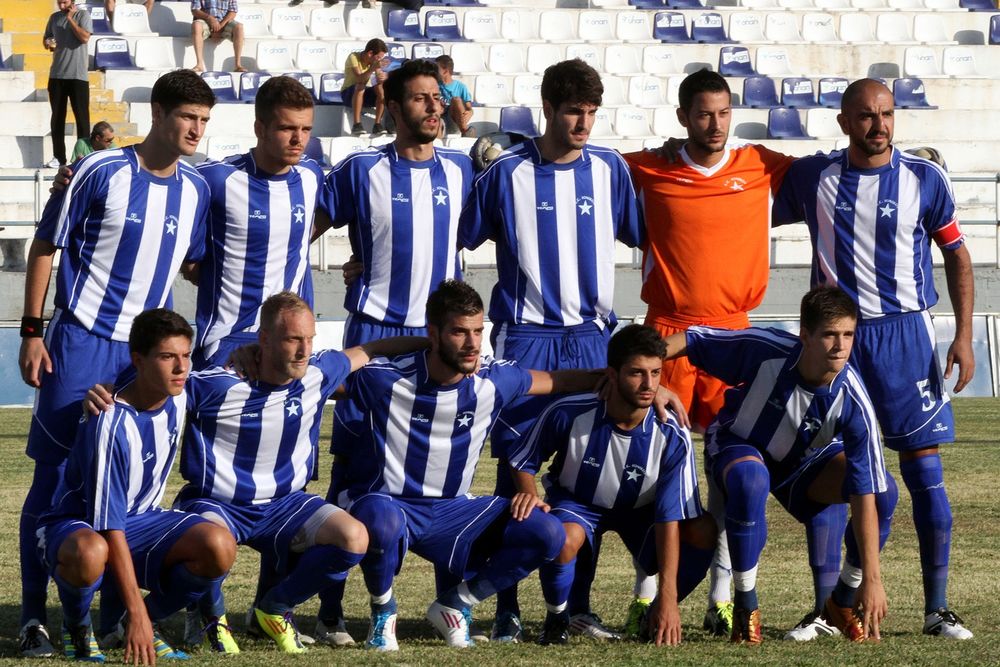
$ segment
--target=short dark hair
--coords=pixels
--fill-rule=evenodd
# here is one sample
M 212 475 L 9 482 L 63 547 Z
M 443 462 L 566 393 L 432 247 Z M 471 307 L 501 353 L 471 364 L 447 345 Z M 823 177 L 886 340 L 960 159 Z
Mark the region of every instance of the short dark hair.
M 286 76 L 275 76 L 267 80 L 259 88 L 254 103 L 255 119 L 265 125 L 273 120 L 279 108 L 289 108 L 298 110 L 314 108 L 314 102 L 312 94 L 296 79 Z
M 436 63 L 422 59 L 412 59 L 405 62 L 398 68 L 389 73 L 383 85 L 384 96 L 387 101 L 394 101 L 402 105 L 405 88 L 407 82 L 419 76 L 427 76 L 433 78 L 440 84 L 440 73 Z
M 454 61 L 452 57 L 446 54 L 443 54 L 435 58 L 435 61 L 437 65 L 451 72 L 455 71 L 454 70 Z
M 267 298 L 262 305 L 260 315 L 260 329 L 268 331 L 274 331 L 282 313 L 288 311 L 296 312 L 307 311 L 311 312 L 310 306 L 298 295 L 289 291 L 282 291 Z
M 175 312 L 165 308 L 158 308 L 145 311 L 139 314 L 134 320 L 130 331 L 128 343 L 130 352 L 145 356 L 164 339 L 176 336 L 183 336 L 191 340 L 195 337 L 192 328 L 184 318 Z
M 547 102 L 555 109 L 564 103 L 579 103 L 600 106 L 602 102 L 604 87 L 596 70 L 579 58 L 575 58 L 554 64 L 545 69 L 540 91 L 542 100 Z
M 706 92 L 713 93 L 724 92 L 731 97 L 731 91 L 724 77 L 710 69 L 704 68 L 688 75 L 680 84 L 678 92 L 679 107 L 686 112 L 690 110 L 697 94 Z
M 105 121 L 98 121 L 93 127 L 90 136 L 91 140 L 95 139 L 102 136 L 106 131 L 111 130 L 113 131 L 113 126 L 109 122 Z
M 636 356 L 651 357 L 662 359 L 666 356 L 666 343 L 657 331 L 647 326 L 639 324 L 629 324 L 614 334 L 609 341 L 607 354 L 608 360 L 608 366 L 617 371 L 631 358 Z
M 428 298 L 426 306 L 426 318 L 429 325 L 433 325 L 440 328 L 445 326 L 451 315 L 468 316 L 475 315 L 484 311 L 484 305 L 481 297 L 471 285 L 457 280 L 447 279 L 439 284 L 437 288 Z
M 380 53 L 388 53 L 388 48 L 386 44 L 382 39 L 376 38 L 372 38 L 364 46 L 363 52 Z
M 857 320 L 857 307 L 855 303 L 845 291 L 838 287 L 830 285 L 822 285 L 813 288 L 802 297 L 800 312 L 800 324 L 802 328 L 811 333 L 816 331 L 825 324 L 846 317 Z
M 186 104 L 202 105 L 212 108 L 216 101 L 214 93 L 207 83 L 196 73 L 190 70 L 182 69 L 165 73 L 157 79 L 152 88 L 149 102 L 159 105 L 164 114 L 168 114 L 179 106 Z

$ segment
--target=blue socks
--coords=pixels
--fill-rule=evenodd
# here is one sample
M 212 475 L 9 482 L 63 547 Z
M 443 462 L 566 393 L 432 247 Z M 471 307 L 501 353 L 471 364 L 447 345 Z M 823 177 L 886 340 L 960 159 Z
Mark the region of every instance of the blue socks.
M 38 517 L 50 508 L 55 491 L 64 474 L 65 463 L 54 465 L 36 462 L 31 486 L 25 498 L 20 517 L 19 530 L 19 544 L 22 602 L 20 625 L 22 626 L 32 619 L 45 623 L 47 619 L 46 606 L 48 580 L 49 576 L 38 555 L 36 530 Z
M 347 577 L 334 578 L 332 582 L 319 593 L 320 603 L 320 607 L 318 613 L 318 618 L 324 621 L 329 627 L 344 618 L 343 601 Z
M 369 544 L 367 553 L 361 561 L 361 566 L 367 589 L 372 595 L 379 595 L 391 589 L 394 577 L 400 566 L 400 560 L 405 552 L 406 520 L 402 510 L 387 498 L 371 496 L 352 506 L 351 513 L 356 519 L 365 525 L 369 535 Z
M 918 540 L 925 598 L 925 614 L 947 606 L 946 597 L 952 521 L 952 514 L 944 485 L 942 464 L 938 454 L 900 461 L 900 472 L 911 496 L 913 507 L 913 520 Z
M 96 592 L 100 588 L 103 578 L 102 574 L 91 586 L 76 587 L 66 581 L 56 573 L 53 577 L 58 590 L 63 612 L 63 625 L 67 627 L 74 627 L 91 624 L 90 611 L 91 604 Z
M 260 602 L 260 609 L 269 614 L 284 614 L 311 597 L 334 581 L 333 577 L 346 571 L 361 561 L 365 554 L 354 553 L 333 545 L 315 545 L 305 550 L 291 573 L 267 593 Z
M 167 583 L 161 592 L 151 592 L 146 598 L 146 604 L 151 620 L 155 622 L 165 619 L 175 612 L 188 606 L 198 601 L 214 586 L 220 586 L 226 575 L 212 578 L 195 575 L 182 563 L 178 563 L 171 568 L 168 575 L 164 579 Z
M 848 506 L 843 504 L 835 504 L 828 507 L 813 517 L 806 525 L 806 530 L 809 564 L 812 571 L 815 601 L 814 612 L 821 613 L 826 600 L 831 594 L 840 574 L 841 550 L 848 519 Z
M 734 603 L 736 607 L 753 610 L 759 606 L 755 586 L 759 558 L 767 539 L 767 528 L 765 514 L 766 501 L 770 490 L 770 480 L 768 471 L 762 463 L 755 461 L 742 461 L 731 466 L 725 477 L 726 507 L 725 522 L 735 587 Z
M 566 609 L 571 587 L 573 583 L 577 560 L 576 557 L 567 563 L 558 563 L 554 561 L 544 563 L 539 569 L 539 577 L 543 595 L 548 611 L 554 613 L 559 613 Z

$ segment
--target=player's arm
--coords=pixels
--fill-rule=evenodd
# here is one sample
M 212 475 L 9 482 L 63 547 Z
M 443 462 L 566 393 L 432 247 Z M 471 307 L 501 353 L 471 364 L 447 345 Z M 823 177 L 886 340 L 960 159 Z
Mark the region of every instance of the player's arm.
M 352 373 L 361 368 L 373 358 L 378 356 L 393 357 L 425 349 L 431 345 L 428 338 L 420 336 L 397 336 L 374 341 L 346 349 L 342 352 L 350 359 Z
M 678 521 L 669 521 L 655 523 L 655 533 L 659 580 L 656 605 L 651 610 L 650 627 L 650 639 L 658 646 L 680 644 L 682 635 L 676 582 L 679 561 L 680 535 Z
M 861 621 L 866 638 L 880 639 L 880 624 L 886 615 L 888 607 L 886 594 L 881 580 L 879 556 L 879 530 L 875 498 L 874 494 L 850 494 L 850 500 L 852 523 L 860 554 L 862 573 L 862 581 L 857 593 L 855 610 Z
M 605 376 L 604 369 L 591 369 L 587 370 L 570 370 L 546 371 L 528 370 L 532 378 L 532 383 L 527 394 L 532 395 L 543 395 L 563 393 L 577 393 L 597 391 Z
M 182 276 L 191 283 L 196 286 L 198 286 L 200 277 L 200 262 L 185 262 L 180 269 Z
M 966 245 L 962 244 L 953 250 L 941 247 L 949 295 L 951 300 L 956 321 L 955 336 L 947 354 L 944 378 L 951 378 L 954 363 L 959 365 L 959 375 L 954 391 L 959 393 L 973 378 L 975 368 L 974 355 L 972 345 L 972 315 L 974 299 L 974 285 L 971 256 Z
M 42 239 L 34 239 L 30 247 L 26 271 L 24 304 L 22 326 L 22 339 L 19 356 L 19 363 L 23 381 L 30 386 L 39 387 L 42 372 L 52 373 L 52 363 L 42 337 L 42 316 L 53 263 L 56 246 L 50 242 Z
M 665 338 L 666 348 L 666 355 L 665 359 L 674 359 L 687 355 L 687 337 L 685 332 L 679 332 L 670 335 Z
M 99 531 L 108 544 L 108 568 L 113 574 L 120 596 L 128 615 L 128 622 L 125 636 L 124 657 L 125 662 L 144 665 L 156 665 L 156 654 L 153 644 L 153 630 L 134 571 L 130 550 L 122 530 Z
M 82 43 L 87 43 L 91 36 L 91 32 L 81 26 L 78 22 L 80 20 L 81 14 L 75 4 L 71 4 L 67 16 L 67 22 L 75 37 Z
M 314 216 L 314 221 L 312 234 L 310 239 L 310 243 L 314 242 L 328 230 L 334 226 L 333 220 L 331 218 L 324 210 L 316 209 Z

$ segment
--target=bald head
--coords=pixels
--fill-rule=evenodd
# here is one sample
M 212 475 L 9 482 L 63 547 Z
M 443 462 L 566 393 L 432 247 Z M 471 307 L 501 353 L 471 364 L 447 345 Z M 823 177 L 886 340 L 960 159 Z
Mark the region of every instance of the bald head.
M 879 96 L 880 94 L 887 95 L 891 103 L 892 100 L 892 94 L 888 87 L 880 81 L 873 79 L 861 79 L 853 82 L 846 88 L 841 101 L 841 112 L 846 112 L 850 108 L 858 104 Z
M 843 95 L 841 111 L 837 118 L 842 130 L 850 138 L 849 155 L 850 162 L 860 168 L 876 168 L 888 163 L 892 154 L 891 146 L 894 124 L 894 102 L 892 94 L 886 86 L 880 82 L 872 79 L 863 79 L 850 84 Z

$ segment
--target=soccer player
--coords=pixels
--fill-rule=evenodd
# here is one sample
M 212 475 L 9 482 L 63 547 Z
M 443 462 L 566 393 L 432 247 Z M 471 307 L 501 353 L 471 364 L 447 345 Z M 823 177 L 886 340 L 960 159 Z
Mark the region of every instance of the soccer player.
M 642 215 L 626 164 L 616 151 L 586 143 L 604 92 L 598 73 L 579 59 L 559 62 L 545 70 L 540 93 L 547 124 L 543 136 L 517 145 L 501 154 L 478 178 L 462 216 L 460 245 L 472 249 L 489 240 L 495 241 L 498 278 L 490 303 L 491 341 L 497 358 L 514 360 L 526 367 L 549 370 L 606 367 L 607 342 L 616 322 L 612 308 L 615 268 L 614 248 L 617 240 L 634 247 L 643 241 Z M 508 464 L 509 451 L 550 399 L 538 396 L 515 401 L 506 408 L 492 434 L 492 455 L 498 459 L 496 495 L 511 497 L 515 491 Z M 517 641 L 522 633 L 515 590 L 498 597 L 498 611 L 491 637 L 503 641 Z M 614 636 L 589 609 L 589 599 L 574 599 L 574 630 L 602 639 Z
M 344 348 L 392 336 L 426 336 L 425 299 L 443 279 L 461 276 L 457 245 L 459 214 L 471 187 L 474 172 L 467 152 L 433 146 L 442 122 L 438 70 L 435 63 L 414 59 L 390 73 L 384 85 L 388 109 L 398 131 L 392 144 L 355 153 L 336 166 L 327 179 L 335 226 L 347 225 L 354 255 L 361 260 L 362 273 L 348 288 L 344 304 L 349 313 L 344 336 Z M 361 412 L 347 398 L 337 401 L 331 452 L 336 456 L 328 501 L 335 502 L 340 469 L 355 450 L 363 429 Z M 343 626 L 342 582 L 323 594 L 315 636 L 338 645 L 353 642 Z
M 768 491 L 801 523 L 829 504 L 850 503 L 852 518 L 845 536 L 846 560 L 839 579 L 825 605 L 826 620 L 853 642 L 879 638 L 879 626 L 888 606 L 880 576 L 879 551 L 887 538 L 898 494 L 895 483 L 885 468 L 873 405 L 856 370 L 848 363 L 857 321 L 856 306 L 849 296 L 836 287 L 816 287 L 802 298 L 799 337 L 778 330 L 754 328 L 736 331 L 697 326 L 667 338 L 667 357 L 687 355 L 692 363 L 733 386 L 726 394 L 725 404 L 706 434 L 708 471 L 726 495 L 726 522 L 736 591 L 732 641 L 759 644 L 762 639 L 756 587 L 758 559 L 766 541 L 765 505 Z
M 166 309 L 152 309 L 136 316 L 127 342 L 136 378 L 115 393 L 107 409 L 81 426 L 52 509 L 38 519 L 37 548 L 56 583 L 63 606 L 63 645 L 67 658 L 90 662 L 105 662 L 91 629 L 90 605 L 106 571 L 112 575 L 127 612 L 120 625 L 127 663 L 154 664 L 157 658 L 187 658 L 186 653 L 172 649 L 163 639 L 157 624 L 222 581 L 234 561 L 237 546 L 228 531 L 196 515 L 159 508 L 184 424 L 186 401 L 184 385 L 189 370 L 193 331 L 182 317 Z M 139 587 L 151 592 L 143 601 Z
M 65 191 L 54 194 L 47 204 L 29 252 L 21 333 L 20 369 L 25 383 L 38 388 L 26 453 L 35 461 L 34 477 L 21 515 L 22 620 L 21 649 L 24 656 L 50 655 L 53 651 L 44 628 L 46 575 L 34 549 L 35 521 L 49 507 L 75 436 L 82 398 L 94 382 L 110 382 L 130 363 L 127 339 L 134 317 L 144 309 L 168 305 L 173 280 L 181 265 L 202 259 L 208 203 L 208 186 L 195 170 L 177 159 L 195 153 L 215 100 L 209 86 L 193 72 L 176 71 L 158 78 L 151 92 L 152 126 L 145 140 L 139 145 L 93 153 L 77 163 L 77 175 Z M 44 303 L 55 251 L 64 249 L 56 278 L 55 312 L 42 340 Z
M 776 224 L 806 220 L 814 248 L 811 283 L 839 285 L 857 302 L 860 318 L 852 361 L 872 395 L 886 447 L 899 452 L 900 472 L 913 500 L 913 517 L 918 539 L 925 597 L 924 634 L 965 640 L 973 636 L 947 604 L 946 593 L 952 520 L 938 447 L 954 440 L 954 418 L 935 352 L 935 335 L 928 310 L 938 301 L 932 278 L 931 241 L 940 247 L 956 321 L 956 335 L 949 348 L 944 379 L 951 377 L 954 364 L 960 367 L 955 392 L 962 390 L 973 376 L 972 324 L 973 292 L 972 264 L 956 215 L 954 199 L 946 173 L 934 163 L 899 151 L 893 147 L 893 97 L 881 82 L 869 79 L 853 82 L 845 92 L 838 121 L 851 140 L 847 149 L 799 160 L 790 171 L 775 201 L 774 216 Z
M 704 577 L 712 558 L 716 540 L 715 521 L 702 513 L 691 434 L 671 414 L 665 422 L 657 418 L 652 407 L 667 346 L 654 329 L 640 325 L 629 325 L 616 334 L 609 343 L 607 376 L 611 394 L 605 401 L 594 395 L 576 395 L 557 400 L 544 411 L 510 459 L 518 492 L 511 501 L 515 519 L 521 519 L 538 505 L 534 476 L 544 461 L 555 455 L 554 462 L 544 477 L 546 509 L 561 520 L 568 538 L 557 559 L 540 567 L 540 578 L 548 612 L 539 644 L 565 644 L 570 621 L 567 605 L 577 554 L 584 548 L 592 549 L 595 536 L 611 530 L 617 532 L 644 573 L 659 576 L 659 590 L 648 620 L 651 639 L 657 644 L 678 645 L 682 636 L 678 605 Z

